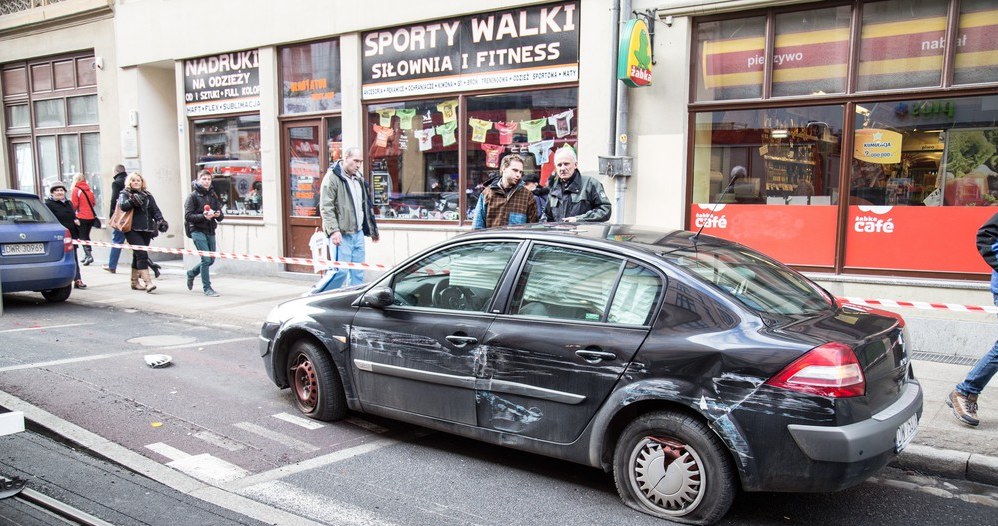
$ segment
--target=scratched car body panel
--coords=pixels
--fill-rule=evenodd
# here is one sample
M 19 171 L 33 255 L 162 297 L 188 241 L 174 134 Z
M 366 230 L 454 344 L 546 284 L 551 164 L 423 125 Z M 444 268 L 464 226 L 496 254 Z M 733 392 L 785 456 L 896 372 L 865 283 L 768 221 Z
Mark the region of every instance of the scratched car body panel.
M 922 393 L 909 364 L 903 320 L 890 313 L 840 303 L 810 280 L 752 250 L 728 241 L 687 232 L 619 225 L 554 224 L 482 231 L 456 237 L 413 257 L 366 286 L 290 301 L 275 308 L 262 326 L 261 352 L 268 374 L 278 387 L 291 387 L 297 407 L 308 416 L 325 420 L 342 418 L 348 410 L 361 411 L 613 471 L 620 496 L 632 508 L 677 522 L 708 525 L 722 518 L 737 491 L 833 491 L 859 483 L 889 462 L 913 437 L 922 408 Z

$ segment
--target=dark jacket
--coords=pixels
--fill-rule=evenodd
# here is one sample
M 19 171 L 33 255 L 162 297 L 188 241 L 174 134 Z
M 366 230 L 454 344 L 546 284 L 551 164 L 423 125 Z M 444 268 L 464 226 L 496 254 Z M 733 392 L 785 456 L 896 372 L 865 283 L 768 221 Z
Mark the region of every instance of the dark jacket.
M 79 235 L 79 227 L 73 222 L 76 218 L 76 213 L 70 200 L 57 201 L 50 196 L 45 199 L 46 206 L 51 210 L 58 220 L 65 228 L 69 230 L 72 238 L 77 239 Z
M 192 190 L 185 202 L 185 226 L 189 226 L 189 231 L 198 231 L 210 236 L 215 235 L 217 223 L 224 219 L 224 214 L 216 218 L 207 219 L 204 214 L 206 205 L 213 211 L 222 212 L 222 204 L 212 186 L 207 189 L 199 185 L 196 180 L 192 182 Z
M 538 206 L 538 210 L 542 215 L 548 200 L 548 196 L 550 192 L 550 188 L 545 186 L 538 185 L 534 188 L 532 192 L 534 196 Z
M 980 227 L 977 233 L 976 241 L 978 250 L 988 265 L 993 269 L 991 279 L 991 292 L 998 294 L 998 214 L 995 214 Z
M 601 222 L 606 221 L 610 218 L 612 206 L 606 195 L 601 183 L 593 177 L 582 175 L 577 169 L 566 185 L 556 176 L 552 176 L 548 201 L 545 207 L 542 221 L 560 221 L 570 217 L 576 217 L 578 222 Z
M 157 222 L 163 219 L 163 216 L 151 193 L 143 191 L 133 191 L 130 189 L 125 189 L 120 194 L 118 203 L 123 211 L 134 210 L 131 227 L 131 231 L 136 231 L 157 232 Z
M 342 162 L 337 162 L 329 168 L 321 183 L 320 200 L 320 210 L 324 234 L 328 236 L 338 231 L 344 234 L 351 234 L 360 231 L 366 236 L 376 241 L 380 238 L 373 210 L 373 204 L 367 182 L 361 179 L 361 187 L 362 191 L 361 202 L 364 206 L 363 215 L 363 225 L 357 225 L 353 197 L 346 176 L 342 174 Z
M 109 216 L 112 214 L 118 202 L 120 194 L 123 190 L 125 185 L 125 180 L 127 177 L 127 172 L 119 172 L 114 175 L 111 187 L 111 199 Z

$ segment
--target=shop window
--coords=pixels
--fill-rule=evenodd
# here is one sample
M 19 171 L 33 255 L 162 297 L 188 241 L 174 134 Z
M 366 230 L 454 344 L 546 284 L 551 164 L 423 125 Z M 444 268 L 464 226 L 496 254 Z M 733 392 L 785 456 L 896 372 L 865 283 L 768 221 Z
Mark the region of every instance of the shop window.
M 959 28 L 956 40 L 954 84 L 964 84 L 990 82 L 998 82 L 998 38 L 995 38 L 995 31 L 998 18 L 998 8 L 993 0 L 961 0 Z
M 849 58 L 850 24 L 850 6 L 835 7 L 779 14 L 775 16 L 775 51 L 773 55 L 773 96 L 788 96 L 845 92 Z
M 850 179 L 851 204 L 862 205 L 919 206 L 973 206 L 998 205 L 998 96 L 988 96 L 875 103 L 858 106 L 855 118 L 855 148 Z
M 341 77 L 340 73 L 339 44 L 336 40 L 281 48 L 280 52 L 281 74 L 281 90 L 282 114 L 295 114 L 319 112 L 339 111 L 342 107 Z
M 192 175 L 194 176 L 203 169 L 209 170 L 213 175 L 213 185 L 223 204 L 223 211 L 230 216 L 261 216 L 262 210 L 253 203 L 252 194 L 262 192 L 262 174 L 260 160 L 260 121 L 259 114 L 194 120 L 191 127 L 194 131 L 194 146 L 196 154 L 196 168 Z
M 66 124 L 66 116 L 65 111 L 64 98 L 43 100 L 34 102 L 36 126 L 40 128 L 53 127 L 64 127 Z
M 98 123 L 97 95 L 86 95 L 88 96 L 71 97 L 67 99 L 69 111 L 69 125 L 86 125 Z
M 32 91 L 36 93 L 50 91 L 52 90 L 52 78 L 51 65 L 50 63 L 31 65 L 32 84 Z
M 576 147 L 578 127 L 577 88 L 566 88 L 540 91 L 477 96 L 467 97 L 467 176 L 465 190 L 467 197 L 465 218 L 471 221 L 478 197 L 489 180 L 499 175 L 498 170 L 502 157 L 513 152 L 524 159 L 524 175 L 537 175 L 543 188 L 554 171 L 554 151 L 566 145 Z
M 47 192 L 49 187 L 52 183 L 60 180 L 56 141 L 56 136 L 43 136 L 37 138 L 38 160 L 39 170 L 42 181 L 42 191 Z
M 947 2 L 936 0 L 888 0 L 863 4 L 863 10 L 857 87 L 860 91 L 940 86 L 945 38 Z
M 58 62 L 53 63 L 54 77 L 54 85 L 55 89 L 70 89 L 75 87 L 75 81 L 76 73 L 74 60 Z
M 696 29 L 697 41 L 696 51 L 697 69 L 696 100 L 703 101 L 756 98 L 761 98 L 764 75 L 766 17 L 760 16 L 740 19 L 706 22 L 698 24 Z
M 694 202 L 789 205 L 832 205 L 838 202 L 838 178 L 841 153 L 842 105 L 812 107 L 706 112 L 697 114 L 694 157 Z M 731 183 L 731 174 L 735 166 L 745 167 L 745 174 Z
M 79 58 L 76 60 L 77 82 L 78 86 L 82 87 L 91 86 L 96 86 L 96 70 L 94 56 Z
M 26 104 L 7 106 L 7 123 L 8 129 L 26 128 L 30 127 L 30 119 L 29 106 Z
M 2 86 L 4 98 L 16 95 L 22 95 L 28 93 L 26 69 L 22 67 L 21 68 L 7 69 L 2 72 Z
M 60 174 L 62 179 L 68 184 L 76 173 L 80 172 L 82 166 L 80 154 L 79 141 L 79 135 L 59 135 L 60 163 Z

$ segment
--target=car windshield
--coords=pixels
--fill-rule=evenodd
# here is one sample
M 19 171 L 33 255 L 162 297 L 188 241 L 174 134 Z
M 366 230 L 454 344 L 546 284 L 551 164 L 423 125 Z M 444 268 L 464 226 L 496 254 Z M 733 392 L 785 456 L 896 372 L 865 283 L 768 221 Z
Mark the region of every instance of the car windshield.
M 19 196 L 0 196 L 0 224 L 9 224 L 31 222 L 56 222 L 55 218 L 40 200 L 36 198 L 27 198 Z
M 681 269 L 711 284 L 727 293 L 749 308 L 761 313 L 776 315 L 797 315 L 823 311 L 833 306 L 829 296 L 801 275 L 766 257 L 742 247 L 701 245 L 664 253 L 663 257 Z

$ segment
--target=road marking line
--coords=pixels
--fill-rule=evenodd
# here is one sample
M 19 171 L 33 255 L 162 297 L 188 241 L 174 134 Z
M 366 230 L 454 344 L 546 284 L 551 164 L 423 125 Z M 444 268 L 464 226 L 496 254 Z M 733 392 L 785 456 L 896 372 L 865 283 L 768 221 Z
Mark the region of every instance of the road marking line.
M 324 425 L 313 420 L 281 412 L 270 416 L 296 425 L 311 430 L 316 430 L 325 427 Z
M 273 431 L 258 425 L 247 422 L 240 422 L 232 425 L 238 428 L 278 443 L 295 450 L 307 453 L 311 453 L 319 450 L 320 448 L 308 443 L 296 439 L 284 434 Z
M 131 351 L 125 351 L 117 353 L 110 353 L 42 362 L 23 364 L 14 366 L 0 367 L 0 372 L 4 372 L 27 369 L 53 366 L 100 360 L 108 358 L 114 358 L 127 355 L 155 353 L 160 351 L 175 350 L 203 346 L 217 345 L 247 341 L 258 340 L 258 337 L 243 337 L 230 339 L 202 342 L 193 342 L 191 343 L 160 347 L 156 349 L 138 349 Z
M 210 484 L 216 485 L 240 479 L 246 477 L 250 472 L 240 467 L 208 454 L 200 454 L 168 462 L 166 465 L 176 469 L 188 475 Z
M 229 451 L 237 451 L 245 449 L 245 445 L 208 431 L 199 431 L 193 435 L 194 437 Z
M 383 434 L 389 431 L 388 428 L 386 428 L 368 421 L 354 417 L 350 417 L 345 420 L 346 422 L 366 430 L 379 434 Z
M 163 443 L 155 443 L 144 446 L 147 448 L 173 461 L 181 460 L 190 457 L 191 455 L 183 451 Z
M 11 329 L 0 330 L 0 333 L 8 333 L 29 331 L 42 330 L 62 328 L 71 327 L 77 327 L 81 326 L 94 325 L 92 321 L 87 323 L 64 324 L 58 325 L 44 326 L 30 327 Z
M 308 491 L 302 487 L 279 481 L 269 481 L 246 488 L 240 493 L 256 500 L 260 500 L 284 509 L 307 516 L 312 519 L 331 524 L 336 524 L 356 526 L 370 526 L 392 525 L 396 523 L 388 522 L 384 516 L 375 514 L 363 508 L 332 502 L 328 496 Z

